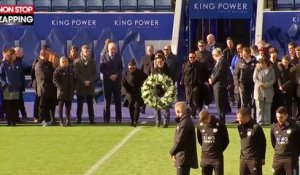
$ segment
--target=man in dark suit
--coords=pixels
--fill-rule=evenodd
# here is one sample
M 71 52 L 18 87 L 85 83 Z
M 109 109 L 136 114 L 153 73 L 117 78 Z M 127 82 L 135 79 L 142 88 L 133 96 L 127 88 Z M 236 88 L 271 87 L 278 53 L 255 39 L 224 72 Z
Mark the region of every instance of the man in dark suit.
M 186 107 L 185 102 L 177 102 L 175 105 L 175 109 L 176 117 L 175 121 L 177 122 L 174 139 L 174 144 L 170 152 L 171 157 L 175 163 L 175 165 L 177 169 L 177 175 L 189 175 L 190 173 L 190 168 L 194 168 L 197 169 L 198 167 L 197 151 L 196 146 L 196 140 L 194 124 L 191 118 L 186 109 Z
M 177 79 L 179 64 L 177 58 L 177 56 L 172 53 L 171 47 L 170 45 L 166 45 L 163 50 L 165 56 L 165 60 L 166 64 L 170 71 L 171 75 L 171 77 L 174 83 L 178 80 Z
M 217 48 L 213 50 L 212 55 L 216 62 L 216 64 L 212 72 L 211 76 L 209 80 L 209 84 L 213 86 L 213 90 L 215 99 L 216 106 L 219 114 L 220 121 L 225 123 L 225 116 L 230 110 L 229 101 L 228 103 L 227 95 L 227 91 L 228 81 L 227 74 L 229 70 L 229 66 L 226 60 L 223 57 L 221 48 Z
M 116 118 L 116 123 L 121 123 L 122 118 L 121 107 L 121 81 L 122 77 L 123 65 L 121 57 L 117 52 L 116 45 L 116 44 L 112 42 L 108 44 L 108 50 L 107 54 L 106 54 L 101 57 L 100 70 L 100 71 L 103 75 L 104 94 L 105 100 L 105 106 L 103 114 L 105 124 L 110 122 L 110 107 L 112 94 L 114 97 L 115 106 Z

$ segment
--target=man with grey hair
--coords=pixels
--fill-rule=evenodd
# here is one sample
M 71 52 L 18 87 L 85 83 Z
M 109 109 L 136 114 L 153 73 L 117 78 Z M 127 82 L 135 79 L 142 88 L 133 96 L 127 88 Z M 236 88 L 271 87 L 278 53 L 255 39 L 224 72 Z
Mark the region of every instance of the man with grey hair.
M 215 101 L 219 116 L 220 121 L 224 123 L 225 123 L 225 116 L 230 110 L 227 94 L 228 79 L 227 74 L 229 70 L 229 66 L 227 61 L 223 57 L 222 50 L 219 48 L 214 48 L 212 52 L 213 57 L 216 62 L 216 63 L 212 71 L 211 77 L 209 79 L 209 83 L 212 87 L 213 85 L 213 90 Z
M 24 81 L 22 85 L 20 90 L 19 103 L 19 109 L 21 113 L 22 117 L 22 119 L 27 119 L 27 113 L 25 108 L 23 96 L 23 92 L 25 92 L 25 81 Z M 22 47 L 15 47 L 14 49 L 16 53 L 16 60 L 14 60 L 20 63 L 18 64 L 22 66 L 23 76 L 24 76 L 23 78 L 25 79 L 25 75 L 22 63 L 24 54 L 23 49 Z
M 94 115 L 93 100 L 95 89 L 95 81 L 97 74 L 95 61 L 90 56 L 90 51 L 88 45 L 83 45 L 81 48 L 81 54 L 80 58 L 76 59 L 74 65 L 74 73 L 77 80 L 75 85 L 76 89 L 77 97 L 77 124 L 80 124 L 82 119 L 82 114 L 84 98 L 86 97 L 87 104 L 88 108 L 88 112 L 90 124 L 94 124 Z
M 213 34 L 208 34 L 207 37 L 207 48 L 206 48 L 207 50 L 212 52 L 214 50 L 212 49 L 218 48 L 222 49 L 222 45 L 216 42 L 215 37 Z
M 187 110 L 185 102 L 176 102 L 175 107 L 176 118 L 175 120 L 177 123 L 174 139 L 174 144 L 170 151 L 170 154 L 172 159 L 175 163 L 175 167 L 177 168 L 177 175 L 189 175 L 190 173 L 190 168 L 198 169 L 197 149 L 196 146 L 196 140 L 194 124 L 192 119 Z

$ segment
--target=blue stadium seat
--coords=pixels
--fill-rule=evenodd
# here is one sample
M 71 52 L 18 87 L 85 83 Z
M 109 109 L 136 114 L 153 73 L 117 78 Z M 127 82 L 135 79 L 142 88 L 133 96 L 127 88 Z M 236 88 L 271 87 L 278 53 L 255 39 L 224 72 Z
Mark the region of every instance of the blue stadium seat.
M 295 0 L 295 10 L 299 10 L 300 8 L 300 0 Z
M 139 0 L 138 3 L 138 11 L 154 11 L 154 0 Z
M 68 11 L 68 0 L 52 0 L 52 11 Z
M 50 45 L 51 50 L 55 53 L 60 57 L 62 56 L 66 56 L 67 52 L 67 40 L 64 35 L 63 35 L 59 29 L 57 29 L 53 28 L 47 38 L 46 42 L 49 47 Z
M 70 0 L 69 3 L 69 11 L 85 11 L 86 9 L 85 0 Z
M 277 9 L 280 10 L 290 10 L 294 9 L 294 0 L 277 0 Z
M 16 5 L 16 0 L 1 0 L 0 3 L 0 5 Z
M 34 5 L 34 1 L 32 0 L 18 0 L 17 3 L 17 5 Z
M 137 11 L 137 0 L 121 0 L 121 10 L 124 11 Z
M 171 11 L 172 9 L 172 1 L 170 0 L 156 0 L 155 3 L 155 11 Z
M 103 1 L 101 0 L 87 0 L 86 4 L 87 2 L 86 8 L 87 6 L 87 11 L 103 11 Z
M 103 7 L 104 5 L 104 11 L 120 11 L 120 0 L 105 0 L 102 2 L 104 2 Z
M 35 11 L 43 11 L 50 12 L 51 10 L 51 0 L 35 0 L 34 4 L 35 8 Z
M 26 67 L 31 67 L 33 60 L 38 57 L 41 46 L 41 41 L 36 34 L 33 29 L 26 29 L 21 37 L 20 36 L 19 42 L 19 46 L 23 48 L 24 50 L 23 66 Z

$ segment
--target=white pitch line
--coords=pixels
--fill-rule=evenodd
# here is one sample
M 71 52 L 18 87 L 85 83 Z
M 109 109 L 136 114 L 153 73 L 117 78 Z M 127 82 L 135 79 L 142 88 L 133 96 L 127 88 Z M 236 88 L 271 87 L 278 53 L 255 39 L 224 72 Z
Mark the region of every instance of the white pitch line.
M 92 175 L 99 167 L 105 163 L 107 159 L 108 159 L 123 146 L 127 143 L 130 138 L 138 132 L 141 128 L 142 127 L 137 127 L 134 129 L 125 137 L 116 145 L 103 157 L 96 162 L 84 175 Z

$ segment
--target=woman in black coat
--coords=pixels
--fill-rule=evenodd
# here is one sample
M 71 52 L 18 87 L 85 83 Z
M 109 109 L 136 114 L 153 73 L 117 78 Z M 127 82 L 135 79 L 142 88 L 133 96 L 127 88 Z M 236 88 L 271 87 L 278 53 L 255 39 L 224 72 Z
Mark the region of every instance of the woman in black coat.
M 131 120 L 131 125 L 135 127 L 136 127 L 139 118 L 140 108 L 143 104 L 143 101 L 141 95 L 141 87 L 144 81 L 145 79 L 146 81 L 147 76 L 144 72 L 138 69 L 137 69 L 135 60 L 133 59 L 129 61 L 128 66 L 128 70 L 124 73 L 122 81 L 122 85 L 125 91 L 126 95 L 126 100 L 128 101 L 129 105 L 129 109 Z

